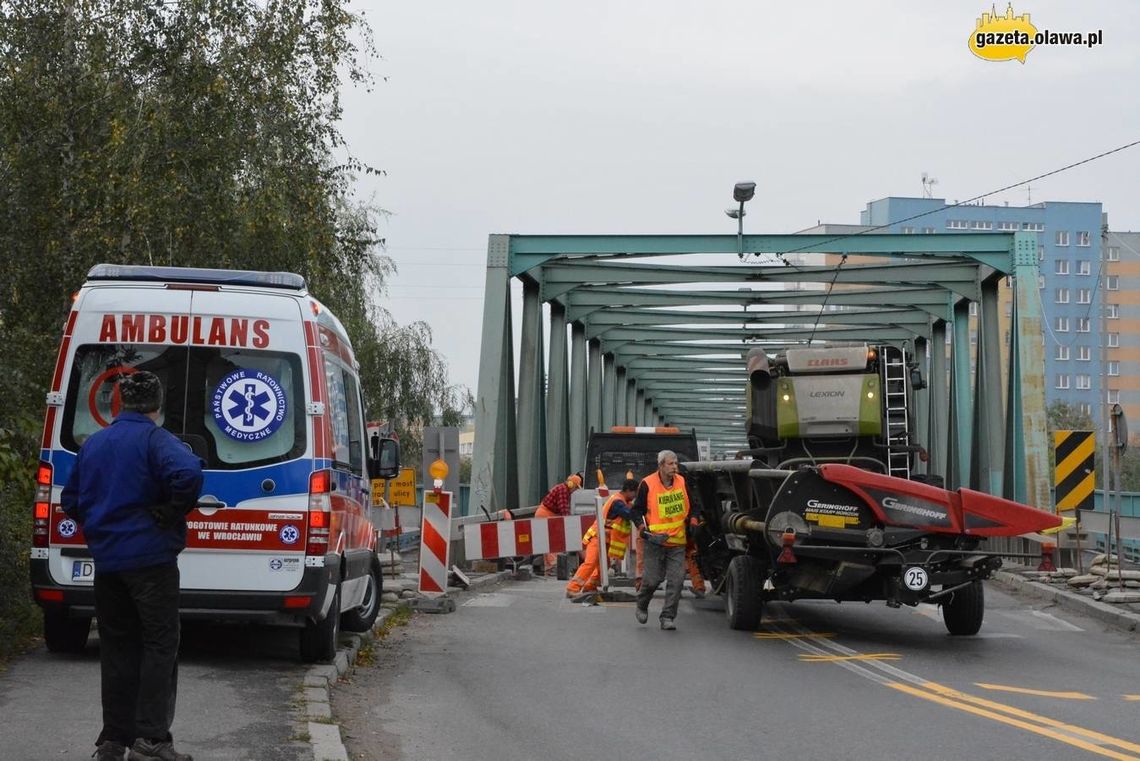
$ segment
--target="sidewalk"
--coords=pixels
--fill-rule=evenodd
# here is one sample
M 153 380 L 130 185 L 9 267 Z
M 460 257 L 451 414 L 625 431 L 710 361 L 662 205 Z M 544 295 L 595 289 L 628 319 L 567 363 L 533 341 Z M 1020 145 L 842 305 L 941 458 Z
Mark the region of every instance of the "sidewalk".
M 1013 593 L 1051 602 L 1064 610 L 1090 617 L 1108 625 L 1133 633 L 1140 633 L 1140 603 L 1109 603 L 1093 599 L 1090 593 L 1074 590 L 1063 581 L 1044 581 L 1031 578 L 1039 575 L 1035 570 L 1025 567 L 1011 566 L 1009 570 L 997 571 L 992 579 Z

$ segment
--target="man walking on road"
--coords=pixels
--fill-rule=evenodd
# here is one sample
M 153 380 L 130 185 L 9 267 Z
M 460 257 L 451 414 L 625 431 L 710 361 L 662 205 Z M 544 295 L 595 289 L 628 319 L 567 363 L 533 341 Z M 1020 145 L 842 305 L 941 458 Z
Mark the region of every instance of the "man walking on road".
M 203 481 L 201 461 L 171 433 L 156 425 L 163 399 L 162 383 L 155 374 L 141 370 L 122 379 L 118 385 L 123 410 L 110 425 L 84 441 L 61 497 L 62 509 L 81 525 L 95 564 L 94 594 L 100 644 L 103 726 L 97 740 L 96 761 L 122 761 L 129 745 L 129 761 L 192 761 L 190 755 L 174 751 L 171 732 L 176 699 L 178 649 L 180 636 L 179 601 L 180 579 L 177 558 L 187 542 L 185 516 L 197 503 Z
M 641 536 L 645 539 L 644 554 L 645 569 L 642 585 L 638 592 L 635 612 L 638 623 L 647 623 L 649 603 L 662 580 L 666 582 L 665 602 L 660 615 L 661 629 L 673 631 L 685 573 L 686 525 L 691 507 L 683 476 L 677 475 L 678 461 L 676 454 L 670 450 L 663 450 L 658 453 L 658 470 L 643 479 L 633 505 L 634 523 L 641 526 Z

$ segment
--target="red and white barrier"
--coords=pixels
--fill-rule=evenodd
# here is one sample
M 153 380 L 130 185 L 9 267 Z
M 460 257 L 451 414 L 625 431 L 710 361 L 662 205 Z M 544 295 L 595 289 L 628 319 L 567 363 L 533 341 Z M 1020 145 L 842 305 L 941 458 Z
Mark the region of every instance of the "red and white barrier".
M 554 518 L 541 518 L 466 524 L 463 528 L 465 558 L 470 560 L 580 551 L 582 547 L 582 536 L 597 517 L 593 515 L 572 515 Z
M 446 593 L 449 567 L 450 533 L 452 493 L 444 491 L 438 494 L 429 491 L 425 493 L 421 527 L 421 544 L 419 556 L 419 592 L 429 597 Z

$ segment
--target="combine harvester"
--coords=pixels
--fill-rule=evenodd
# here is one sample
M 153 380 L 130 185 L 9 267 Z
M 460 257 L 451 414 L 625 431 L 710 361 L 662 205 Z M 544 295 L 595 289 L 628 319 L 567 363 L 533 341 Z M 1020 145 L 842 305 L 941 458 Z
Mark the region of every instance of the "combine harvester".
M 898 346 L 858 346 L 790 349 L 773 357 L 754 349 L 748 357 L 748 446 L 735 461 L 682 462 L 698 525 L 695 529 L 701 571 L 725 597 L 728 622 L 734 629 L 753 630 L 759 625 L 766 601 L 783 600 L 885 601 L 889 607 L 940 604 L 947 629 L 955 636 L 978 633 L 984 614 L 983 581 L 1002 565 L 1003 554 L 982 550 L 985 538 L 1015 536 L 1060 526 L 1061 518 L 1042 510 L 966 488 L 946 491 L 941 477 L 914 472 L 927 453 L 913 437 L 912 392 L 924 386 L 916 366 Z

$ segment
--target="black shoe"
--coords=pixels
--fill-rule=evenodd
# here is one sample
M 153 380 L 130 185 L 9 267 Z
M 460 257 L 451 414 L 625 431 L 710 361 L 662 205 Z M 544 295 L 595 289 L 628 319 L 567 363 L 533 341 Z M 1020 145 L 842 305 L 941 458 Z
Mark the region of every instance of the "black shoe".
M 128 757 L 128 761 L 193 761 L 191 755 L 177 752 L 170 741 L 157 742 L 144 739 L 137 739 L 131 749 Z
M 635 608 L 635 616 L 639 624 L 645 624 L 648 619 L 648 609 L 644 610 L 639 607 Z
M 660 626 L 662 630 L 676 630 L 676 626 L 673 619 L 661 619 Z
M 123 761 L 127 751 L 126 747 L 121 743 L 114 741 L 105 741 L 97 747 L 96 751 L 92 754 L 96 761 Z

